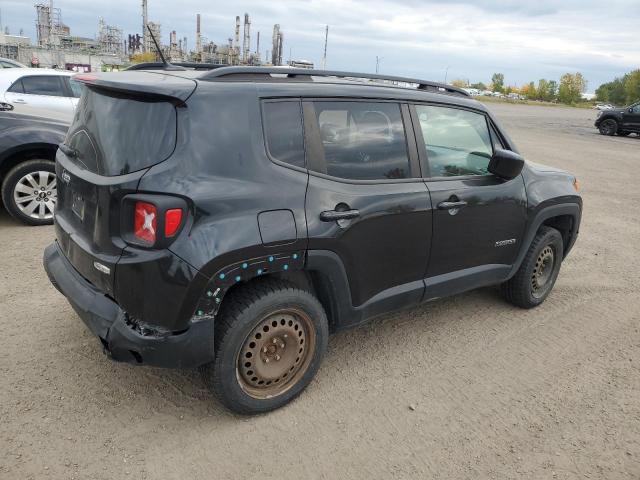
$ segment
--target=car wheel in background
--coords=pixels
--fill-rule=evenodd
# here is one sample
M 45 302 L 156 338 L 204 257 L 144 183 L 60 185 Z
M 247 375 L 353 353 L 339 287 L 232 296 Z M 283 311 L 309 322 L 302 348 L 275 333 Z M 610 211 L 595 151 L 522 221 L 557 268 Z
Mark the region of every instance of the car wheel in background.
M 616 121 L 612 119 L 607 119 L 602 121 L 599 127 L 599 130 L 602 135 L 612 136 L 616 134 L 618 127 L 618 125 Z
M 56 179 L 54 162 L 43 159 L 34 159 L 19 164 L 9 171 L 2 183 L 1 190 L 3 203 L 8 212 L 15 218 L 29 225 L 48 225 L 53 223 L 53 215 L 57 198 Z

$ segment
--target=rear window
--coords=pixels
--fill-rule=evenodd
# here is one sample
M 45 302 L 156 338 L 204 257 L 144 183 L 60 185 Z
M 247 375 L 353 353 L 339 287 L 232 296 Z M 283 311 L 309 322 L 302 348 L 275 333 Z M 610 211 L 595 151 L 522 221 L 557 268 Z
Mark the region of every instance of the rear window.
M 83 92 L 65 143 L 77 151 L 78 155 L 75 160 L 88 170 L 106 176 L 122 175 L 147 168 L 163 161 L 172 154 L 176 143 L 177 115 L 175 105 L 156 97 L 142 98 L 122 95 L 92 88 L 83 88 Z

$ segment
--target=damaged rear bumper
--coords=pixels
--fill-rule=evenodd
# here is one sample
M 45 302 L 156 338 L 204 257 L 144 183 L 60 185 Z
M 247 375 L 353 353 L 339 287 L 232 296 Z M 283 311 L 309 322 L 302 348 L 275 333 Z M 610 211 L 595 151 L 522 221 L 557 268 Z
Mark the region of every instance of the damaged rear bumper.
M 117 303 L 95 287 L 78 273 L 64 255 L 55 241 L 45 249 L 43 261 L 45 269 L 51 282 L 67 299 L 73 308 L 87 326 L 101 341 L 105 351 L 112 359 L 129 363 L 168 367 L 191 368 L 213 361 L 214 350 L 213 337 L 213 319 L 206 319 L 190 324 L 188 329 L 180 333 L 156 331 L 149 325 L 140 325 L 130 319 Z

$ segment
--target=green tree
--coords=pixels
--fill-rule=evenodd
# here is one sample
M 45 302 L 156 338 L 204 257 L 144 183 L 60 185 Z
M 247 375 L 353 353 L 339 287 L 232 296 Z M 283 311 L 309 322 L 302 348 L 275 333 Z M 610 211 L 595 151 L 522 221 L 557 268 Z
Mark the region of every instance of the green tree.
M 470 88 L 472 88 L 483 91 L 486 90 L 487 90 L 487 86 L 482 82 L 478 82 L 470 85 Z
M 568 73 L 565 74 L 561 77 L 559 89 L 558 98 L 562 103 L 569 104 L 578 103 L 581 99 L 581 95 L 586 89 L 587 83 L 582 74 L 578 72 L 574 74 Z
M 640 100 L 640 68 L 626 75 L 626 79 L 624 87 L 626 95 L 626 103 L 630 104 Z
M 550 98 L 549 100 L 552 101 L 556 100 L 556 99 L 558 92 L 558 83 L 554 80 L 550 80 L 549 83 L 548 87 Z
M 492 77 L 492 81 L 493 89 L 494 92 L 503 92 L 504 86 L 504 74 L 500 73 L 494 73 Z
M 621 78 L 616 78 L 612 81 L 601 85 L 596 91 L 596 99 L 603 102 L 608 102 L 617 105 L 622 105 L 626 103 L 627 93 L 625 87 L 625 77 Z

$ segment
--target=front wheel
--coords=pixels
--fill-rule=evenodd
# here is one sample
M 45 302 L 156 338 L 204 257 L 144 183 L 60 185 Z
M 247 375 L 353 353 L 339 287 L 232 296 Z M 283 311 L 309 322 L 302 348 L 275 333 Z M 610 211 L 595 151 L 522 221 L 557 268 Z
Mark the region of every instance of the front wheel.
M 43 225 L 52 224 L 55 206 L 57 199 L 56 179 L 54 162 L 43 159 L 27 160 L 19 164 L 9 171 L 2 184 L 1 191 L 3 203 L 8 212 L 15 218 L 29 225 Z
M 599 126 L 599 130 L 602 135 L 612 136 L 615 135 L 618 129 L 618 124 L 615 120 L 611 119 L 605 119 Z
M 553 288 L 557 278 L 563 258 L 563 240 L 559 231 L 549 227 L 541 227 L 531 244 L 519 269 L 513 277 L 501 286 L 502 293 L 509 302 L 519 307 L 528 309 L 540 305 L 547 297 Z
M 216 320 L 215 341 L 216 355 L 213 363 L 202 368 L 205 380 L 222 403 L 231 410 L 243 414 L 255 414 L 270 411 L 285 405 L 301 393 L 313 378 L 322 360 L 328 342 L 328 323 L 323 307 L 313 295 L 288 283 L 271 279 L 267 279 L 238 288 L 229 294 Z

